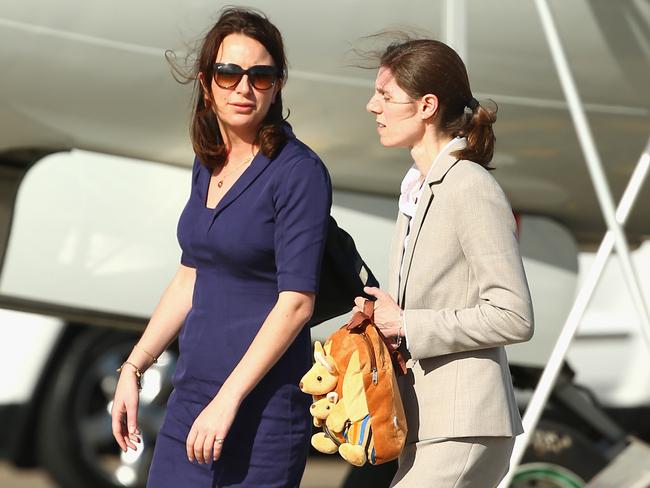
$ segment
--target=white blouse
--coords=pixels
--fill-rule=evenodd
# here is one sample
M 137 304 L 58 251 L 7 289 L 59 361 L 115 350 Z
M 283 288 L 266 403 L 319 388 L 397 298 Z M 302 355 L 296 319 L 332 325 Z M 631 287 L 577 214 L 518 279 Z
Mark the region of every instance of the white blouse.
M 445 145 L 440 151 L 434 160 L 425 178 L 417 168 L 415 164 L 410 167 L 402 181 L 400 189 L 399 206 L 400 211 L 409 218 L 408 228 L 404 238 L 400 268 L 400 281 L 401 283 L 404 266 L 404 259 L 409 241 L 412 223 L 417 211 L 418 206 L 423 189 L 423 184 L 428 178 L 432 170 L 442 155 L 447 153 L 449 147 L 456 143 L 460 138 L 454 138 Z M 403 318 L 403 327 L 407 350 L 408 348 L 407 324 Z

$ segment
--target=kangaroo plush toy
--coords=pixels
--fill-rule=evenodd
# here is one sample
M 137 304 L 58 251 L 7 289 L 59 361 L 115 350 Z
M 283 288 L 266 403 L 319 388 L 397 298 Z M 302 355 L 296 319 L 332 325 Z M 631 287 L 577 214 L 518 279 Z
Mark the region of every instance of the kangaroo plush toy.
M 312 444 L 319 452 L 332 453 L 338 451 L 345 460 L 354 465 L 361 467 L 374 452 L 368 409 L 363 384 L 363 379 L 359 373 L 359 357 L 356 351 L 352 353 L 347 362 L 340 367 L 328 351 L 328 344 L 324 347 L 316 341 L 314 356 L 315 362 L 313 366 L 303 377 L 299 385 L 303 392 L 313 395 L 315 401 L 310 410 L 314 418 L 314 425 L 323 427 L 323 431 L 312 436 Z
M 338 372 L 333 359 L 326 353 L 321 343 L 316 341 L 314 352 L 314 363 L 311 369 L 301 379 L 299 386 L 303 392 L 313 395 L 314 402 L 310 408 L 310 412 L 314 418 L 314 426 L 322 427 L 331 413 L 342 408 L 338 404 L 338 395 L 335 389 L 338 383 Z M 338 451 L 338 444 L 323 431 L 313 435 L 311 441 L 312 446 L 320 452 L 331 454 Z M 345 412 L 338 412 L 335 417 L 345 416 Z

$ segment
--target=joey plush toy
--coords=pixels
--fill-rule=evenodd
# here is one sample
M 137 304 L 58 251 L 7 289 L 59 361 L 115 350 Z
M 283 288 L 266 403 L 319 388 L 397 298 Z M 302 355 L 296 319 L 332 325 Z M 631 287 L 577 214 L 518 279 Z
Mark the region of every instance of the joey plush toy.
M 314 419 L 314 425 L 318 427 L 322 426 L 324 421 L 327 419 L 331 412 L 338 402 L 338 394 L 334 391 L 330 392 L 324 397 L 314 401 L 310 408 L 310 412 Z
M 338 396 L 336 392 L 330 392 L 324 397 L 314 402 L 310 408 L 310 412 L 314 419 L 314 425 L 318 427 L 322 426 L 338 402 Z M 338 451 L 339 445 L 329 436 L 324 432 L 320 432 L 313 435 L 311 439 L 311 443 L 314 448 L 320 452 L 328 454 L 332 454 Z

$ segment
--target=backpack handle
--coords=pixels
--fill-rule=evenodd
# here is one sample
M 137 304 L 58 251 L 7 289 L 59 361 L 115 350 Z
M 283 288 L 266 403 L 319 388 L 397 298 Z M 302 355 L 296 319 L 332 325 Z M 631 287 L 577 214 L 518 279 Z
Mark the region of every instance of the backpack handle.
M 364 302 L 364 314 L 372 321 L 374 321 L 374 301 L 373 301 L 366 299 Z
M 347 330 L 351 330 L 365 326 L 370 324 L 374 324 L 374 301 L 366 299 L 364 302 L 363 311 L 359 311 L 354 314 L 346 326 Z M 394 349 L 378 327 L 376 329 L 379 336 L 386 345 L 393 363 L 393 367 L 397 375 L 405 375 L 407 372 L 406 362 L 402 354 L 399 350 Z
M 370 300 L 366 299 L 363 306 L 363 311 L 359 311 L 354 314 L 351 318 L 349 322 L 346 327 L 349 330 L 355 329 L 362 326 L 374 321 L 374 302 Z

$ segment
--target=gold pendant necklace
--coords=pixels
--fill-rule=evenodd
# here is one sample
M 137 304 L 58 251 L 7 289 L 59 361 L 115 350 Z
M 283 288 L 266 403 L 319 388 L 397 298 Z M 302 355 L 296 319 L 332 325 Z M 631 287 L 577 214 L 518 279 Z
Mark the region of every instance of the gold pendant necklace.
M 237 166 L 236 166 L 235 170 L 229 173 L 224 175 L 221 179 L 217 181 L 217 184 L 218 188 L 221 188 L 226 178 L 232 174 L 237 170 L 245 165 L 251 161 L 252 157 L 249 157 Z

